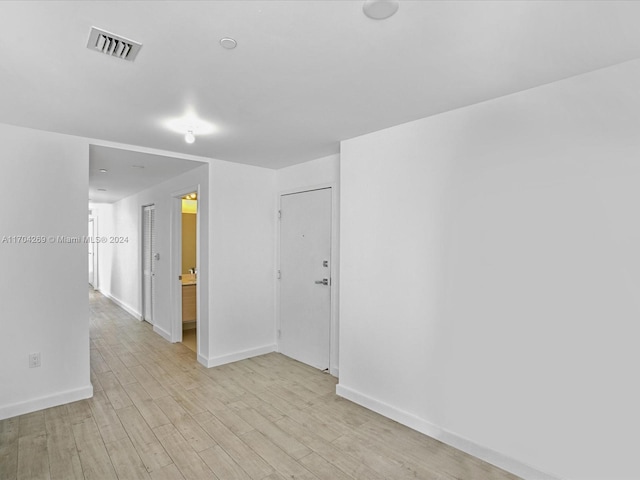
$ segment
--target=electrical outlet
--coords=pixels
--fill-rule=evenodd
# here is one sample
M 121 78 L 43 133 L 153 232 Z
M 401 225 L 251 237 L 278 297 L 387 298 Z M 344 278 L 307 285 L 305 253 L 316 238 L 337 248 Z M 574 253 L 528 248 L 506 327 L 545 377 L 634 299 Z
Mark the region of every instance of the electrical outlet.
M 33 368 L 40 367 L 41 365 L 41 359 L 40 352 L 36 352 L 38 353 L 33 353 L 29 354 L 29 368 Z

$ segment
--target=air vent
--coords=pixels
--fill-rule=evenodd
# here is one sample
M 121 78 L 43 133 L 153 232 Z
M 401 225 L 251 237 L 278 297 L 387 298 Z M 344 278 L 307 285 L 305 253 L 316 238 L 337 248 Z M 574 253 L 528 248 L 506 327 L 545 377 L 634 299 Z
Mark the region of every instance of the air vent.
M 125 60 L 132 61 L 134 60 L 142 45 L 139 43 L 94 27 L 92 26 L 87 44 L 87 48 L 112 56 Z

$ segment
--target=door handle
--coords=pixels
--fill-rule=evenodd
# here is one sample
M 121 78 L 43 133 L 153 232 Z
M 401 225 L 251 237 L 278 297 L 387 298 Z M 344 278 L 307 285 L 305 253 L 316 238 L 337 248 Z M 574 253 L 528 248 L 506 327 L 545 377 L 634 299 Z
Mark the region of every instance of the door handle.
M 325 285 L 329 285 L 329 280 L 326 278 L 321 279 L 323 280 L 317 280 L 313 283 L 318 284 Z

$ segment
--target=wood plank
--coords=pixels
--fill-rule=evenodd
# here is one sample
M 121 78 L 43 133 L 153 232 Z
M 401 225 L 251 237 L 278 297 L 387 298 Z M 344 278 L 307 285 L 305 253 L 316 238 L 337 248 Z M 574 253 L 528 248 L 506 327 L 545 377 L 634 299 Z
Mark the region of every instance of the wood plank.
M 184 480 L 184 476 L 180 472 L 176 465 L 172 463 L 158 470 L 151 472 L 150 476 L 152 480 Z
M 116 413 L 106 395 L 102 392 L 97 392 L 92 399 L 88 402 L 95 420 L 104 442 L 109 443 L 128 437 Z
M 265 436 L 256 429 L 242 436 L 242 440 L 271 465 L 276 470 L 287 478 L 293 478 L 301 480 L 317 480 L 317 477 L 273 443 Z
M 31 435 L 45 434 L 46 432 L 44 411 L 39 411 L 19 416 L 19 436 L 21 437 Z
M 178 468 L 186 480 L 217 480 L 218 478 L 198 455 L 185 439 L 173 425 L 169 424 L 155 428 L 154 431 L 162 444 L 167 451 L 171 453 L 171 458 Z
M 152 399 L 160 398 L 169 394 L 161 384 L 148 370 L 144 365 L 138 365 L 129 369 L 136 379 L 144 388 Z M 158 367 L 156 374 L 163 378 L 170 378 L 164 373 L 160 373 L 161 369 Z
M 120 479 L 130 479 L 143 480 L 151 478 L 147 472 L 146 468 L 128 437 L 106 444 L 106 448 L 117 474 Z
M 18 464 L 18 450 L 19 428 L 19 417 L 14 417 L 0 421 L 0 479 L 14 480 L 17 478 Z
M 156 437 L 154 433 L 134 406 L 130 406 L 117 411 L 118 416 L 133 445 L 144 464 L 148 472 L 152 472 L 172 463 L 171 459 Z
M 296 439 L 282 430 L 275 424 L 271 422 L 252 409 L 238 410 L 238 413 L 243 419 L 261 433 L 272 442 L 293 458 L 298 459 L 310 454 L 311 450 Z
M 383 480 L 383 476 L 354 457 L 317 435 L 312 431 L 307 429 L 290 418 L 286 417 L 277 422 L 278 426 L 299 440 L 332 464 L 355 479 L 360 480 Z
M 117 480 L 117 476 L 103 442 L 96 424 L 93 418 L 89 418 L 80 423 L 72 424 L 73 432 L 81 463 L 84 476 L 86 480 Z
M 132 402 L 124 390 L 113 372 L 106 372 L 97 374 L 99 380 L 103 387 L 104 391 L 115 410 L 127 407 L 132 405 Z
M 46 431 L 42 433 L 28 434 L 19 438 L 18 443 L 18 461 L 17 480 L 50 480 L 49 466 L 47 450 L 47 438 Z
M 273 467 L 268 464 L 254 451 L 219 420 L 215 416 L 211 416 L 209 420 L 202 426 L 211 436 L 239 465 L 253 480 L 260 480 L 274 471 Z
M 82 423 L 86 420 L 91 418 L 92 414 L 90 406 L 87 400 L 81 400 L 79 401 L 73 402 L 66 405 L 67 407 L 69 418 L 69 422 L 72 424 Z
M 320 479 L 323 480 L 353 480 L 353 478 L 314 452 L 300 459 L 299 462 Z
M 45 411 L 45 415 L 47 434 L 47 450 L 49 465 L 50 476 L 52 480 L 83 480 L 84 477 L 72 427 L 66 410 L 49 409 Z
M 156 401 L 158 405 L 170 420 L 173 425 L 188 442 L 193 449 L 198 452 L 214 446 L 215 442 L 189 414 L 171 397 L 164 397 Z
M 215 445 L 214 447 L 200 452 L 199 455 L 214 473 L 216 476 L 222 480 L 250 480 L 249 475 L 239 466 L 237 462 L 224 451 L 219 445 Z
M 145 389 L 138 383 L 134 383 L 122 386 L 144 419 L 151 428 L 170 423 L 170 421 L 167 417 L 151 398 Z

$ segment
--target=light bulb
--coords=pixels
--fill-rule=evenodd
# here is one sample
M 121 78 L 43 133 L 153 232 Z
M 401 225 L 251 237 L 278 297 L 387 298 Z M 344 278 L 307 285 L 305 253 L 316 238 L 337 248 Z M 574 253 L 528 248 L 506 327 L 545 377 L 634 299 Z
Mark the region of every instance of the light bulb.
M 190 144 L 194 143 L 195 139 L 195 134 L 194 136 L 193 131 L 189 130 L 185 135 L 185 142 L 189 144 Z

